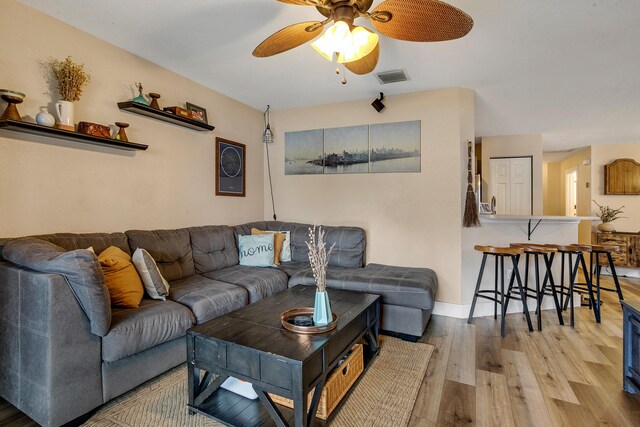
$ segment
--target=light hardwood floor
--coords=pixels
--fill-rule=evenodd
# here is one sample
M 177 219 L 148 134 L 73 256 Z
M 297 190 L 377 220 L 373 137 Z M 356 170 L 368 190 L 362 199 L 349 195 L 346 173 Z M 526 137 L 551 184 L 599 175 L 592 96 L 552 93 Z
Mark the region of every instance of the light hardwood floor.
M 622 311 L 613 294 L 603 291 L 602 324 L 596 324 L 591 311 L 585 307 L 576 309 L 576 327 L 559 326 L 554 311 L 543 311 L 543 332 L 528 332 L 523 316 L 519 314 L 508 315 L 506 338 L 500 338 L 500 322 L 490 317 L 476 318 L 470 326 L 465 320 L 433 316 L 421 340 L 436 347 L 418 396 L 410 424 L 417 427 L 460 425 L 499 426 L 636 426 L 640 425 L 640 398 L 622 392 Z M 5 401 L 0 398 L 0 427 L 36 425 L 31 420 Z M 640 301 L 640 279 L 621 279 L 625 298 Z M 606 278 L 602 286 L 611 287 L 610 281 Z
M 506 337 L 500 338 L 500 319 L 495 320 L 491 317 L 475 318 L 470 326 L 462 319 L 433 316 L 421 341 L 433 344 L 436 348 L 420 390 L 410 424 L 417 427 L 460 425 L 499 426 L 640 426 L 640 399 L 622 391 L 622 310 L 614 293 L 603 292 L 602 323 L 596 324 L 592 312 L 586 307 L 576 308 L 575 328 L 560 326 L 554 310 L 543 311 L 543 332 L 528 332 L 523 314 L 506 315 Z M 625 299 L 640 301 L 640 280 L 620 278 Z M 602 283 L 603 287 L 613 287 L 613 281 L 606 277 Z M 569 325 L 567 310 L 564 321 Z

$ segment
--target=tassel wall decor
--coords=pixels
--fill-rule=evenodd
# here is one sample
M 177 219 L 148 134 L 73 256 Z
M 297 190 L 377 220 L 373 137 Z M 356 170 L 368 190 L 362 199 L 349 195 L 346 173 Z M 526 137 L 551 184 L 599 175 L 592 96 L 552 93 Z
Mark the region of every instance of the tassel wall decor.
M 468 141 L 468 173 L 467 178 L 468 184 L 466 194 L 465 209 L 464 211 L 463 226 L 468 228 L 471 227 L 479 227 L 480 225 L 478 213 L 478 206 L 477 206 L 475 194 L 472 183 L 472 142 Z

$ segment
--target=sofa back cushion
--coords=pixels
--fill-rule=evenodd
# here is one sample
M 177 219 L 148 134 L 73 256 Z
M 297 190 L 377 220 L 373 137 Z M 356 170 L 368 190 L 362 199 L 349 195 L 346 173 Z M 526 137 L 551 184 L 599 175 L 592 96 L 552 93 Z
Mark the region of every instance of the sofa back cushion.
M 238 253 L 233 228 L 226 226 L 203 226 L 199 227 L 192 227 L 188 229 L 190 236 L 196 274 L 205 273 L 233 266 L 239 263 Z
M 190 239 L 190 235 L 188 229 L 178 229 L 176 230 L 154 230 L 150 231 L 140 230 L 130 230 L 125 232 L 128 238 L 131 251 L 141 248 L 145 249 L 155 260 L 162 275 L 169 282 L 191 276 L 195 274 L 195 269 Z
M 267 230 L 267 221 L 256 221 L 254 222 L 250 222 L 245 224 L 237 225 L 232 227 L 234 231 L 236 236 L 241 235 L 251 235 L 251 228 L 255 228 L 259 230 Z
M 77 249 L 86 249 L 90 247 L 94 248 L 95 253 L 99 254 L 110 246 L 114 246 L 131 255 L 127 237 L 124 233 L 117 232 L 115 233 L 60 233 L 32 236 L 37 238 L 54 244 L 61 247 L 67 251 L 71 251 Z
M 95 254 L 85 249 L 66 251 L 61 247 L 40 239 L 29 237 L 10 240 L 3 248 L 3 255 L 5 259 L 10 261 L 17 265 L 45 273 L 63 275 L 70 286 L 80 305 L 89 319 L 91 332 L 96 335 L 104 337 L 108 332 L 111 324 L 111 313 L 109 292 L 106 286 L 100 265 Z
M 366 244 L 365 233 L 363 229 L 358 227 L 338 226 L 321 226 L 325 232 L 325 238 L 328 248 L 335 243 L 334 247 L 329 259 L 329 265 L 337 267 L 364 267 L 365 263 L 365 254 Z M 308 262 L 308 249 L 306 243 L 309 239 L 308 235 L 310 224 L 306 224 L 275 221 L 268 221 L 266 224 L 268 230 L 277 231 L 290 231 L 292 261 Z

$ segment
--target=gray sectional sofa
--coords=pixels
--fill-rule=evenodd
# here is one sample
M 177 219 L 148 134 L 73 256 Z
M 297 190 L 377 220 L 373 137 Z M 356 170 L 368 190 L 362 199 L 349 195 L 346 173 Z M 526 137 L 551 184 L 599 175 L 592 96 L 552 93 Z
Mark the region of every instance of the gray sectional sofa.
M 234 226 L 207 226 L 155 231 L 132 230 L 124 233 L 56 234 L 16 239 L 0 239 L 0 395 L 42 425 L 60 425 L 75 420 L 106 402 L 181 363 L 186 360 L 185 334 L 187 329 L 284 290 L 289 286 L 314 284 L 307 257 L 308 224 L 267 221 Z M 382 294 L 382 329 L 395 333 L 417 336 L 422 334 L 432 312 L 437 284 L 436 274 L 430 269 L 407 268 L 365 263 L 365 231 L 355 227 L 325 227 L 327 243 L 336 245 L 330 259 L 327 280 L 328 287 Z M 110 246 L 115 246 L 130 254 L 138 247 L 146 249 L 156 261 L 161 272 L 171 285 L 167 302 L 145 298 L 138 309 L 111 308 L 95 255 L 86 250 L 91 245 L 97 254 Z M 252 227 L 266 230 L 291 232 L 292 260 L 276 268 L 247 267 L 238 265 L 237 235 L 250 234 Z

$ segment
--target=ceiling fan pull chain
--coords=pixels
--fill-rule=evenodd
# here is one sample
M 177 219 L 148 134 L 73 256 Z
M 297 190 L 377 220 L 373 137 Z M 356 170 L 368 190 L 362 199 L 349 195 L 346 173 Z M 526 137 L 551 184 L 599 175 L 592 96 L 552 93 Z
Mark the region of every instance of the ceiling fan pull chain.
M 343 74 L 342 75 L 341 83 L 344 85 L 345 84 L 347 84 L 346 71 L 344 64 L 340 63 L 338 63 L 336 69 L 336 74 L 339 75 Z M 342 71 L 341 72 L 340 67 L 342 67 Z

